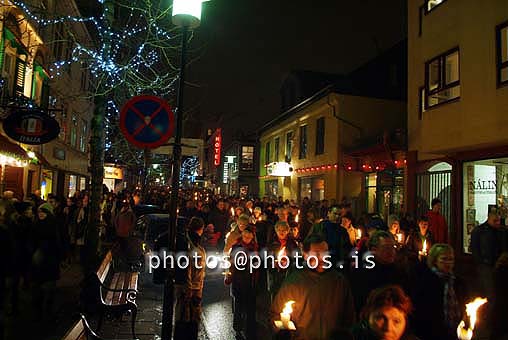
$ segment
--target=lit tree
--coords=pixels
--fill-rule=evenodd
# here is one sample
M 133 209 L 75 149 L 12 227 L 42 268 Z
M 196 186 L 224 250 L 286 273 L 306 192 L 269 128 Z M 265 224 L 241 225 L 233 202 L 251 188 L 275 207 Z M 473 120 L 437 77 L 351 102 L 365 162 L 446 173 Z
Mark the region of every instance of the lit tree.
M 102 197 L 105 151 L 111 160 L 126 164 L 139 166 L 143 164 L 142 150 L 130 147 L 118 131 L 118 107 L 128 99 L 136 95 L 147 94 L 170 98 L 173 94 L 178 74 L 178 70 L 173 63 L 177 58 L 180 37 L 173 33 L 171 23 L 171 10 L 167 0 L 99 0 L 100 10 L 96 16 L 86 18 L 66 16 L 50 18 L 37 13 L 20 1 L 12 1 L 15 5 L 23 9 L 26 14 L 41 27 L 57 24 L 63 22 L 85 22 L 95 38 L 93 43 L 79 41 L 69 32 L 72 53 L 68 59 L 54 62 L 49 68 L 52 76 L 57 77 L 64 68 L 73 63 L 79 63 L 90 71 L 92 78 L 92 94 L 95 107 L 91 124 L 90 157 L 90 168 L 92 181 L 90 203 L 90 219 L 86 242 L 90 255 L 95 256 L 98 243 L 98 227 L 100 219 L 99 203 Z

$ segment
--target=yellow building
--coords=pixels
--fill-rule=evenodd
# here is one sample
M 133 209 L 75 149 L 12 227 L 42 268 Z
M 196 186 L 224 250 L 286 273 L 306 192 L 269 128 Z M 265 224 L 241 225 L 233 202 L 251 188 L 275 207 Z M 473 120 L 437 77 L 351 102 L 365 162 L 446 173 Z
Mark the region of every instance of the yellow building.
M 506 133 L 508 124 L 508 12 L 508 2 L 504 0 L 492 0 L 479 2 L 474 0 L 420 0 L 408 2 L 408 151 L 408 171 L 407 184 L 408 210 L 423 214 L 429 207 L 430 201 L 435 197 L 441 198 L 455 249 L 461 249 L 466 253 L 470 252 L 470 232 L 474 226 L 485 221 L 489 209 L 499 208 L 505 219 L 508 202 L 508 137 Z
M 347 159 L 344 150 L 353 146 L 358 139 L 382 134 L 383 130 L 399 125 L 405 114 L 405 103 L 401 101 L 373 98 L 352 94 L 349 87 L 335 84 L 327 86 L 283 113 L 263 127 L 260 134 L 260 196 L 276 197 L 281 196 L 285 199 L 293 199 L 299 201 L 306 197 L 314 201 L 323 199 L 348 200 L 358 200 L 364 188 L 363 182 L 365 173 L 361 171 L 348 171 L 343 160 Z
M 73 195 L 77 190 L 85 189 L 89 179 L 88 162 L 89 127 L 93 109 L 93 100 L 87 95 L 89 86 L 89 73 L 82 65 L 75 63 L 64 67 L 50 75 L 49 65 L 58 60 L 70 60 L 72 44 L 70 40 L 75 39 L 81 42 L 91 42 L 85 23 L 73 22 L 63 22 L 39 27 L 39 23 L 22 9 L 4 1 L 0 8 L 3 19 L 0 23 L 2 38 L 0 65 L 4 85 L 1 91 L 1 118 L 5 119 L 14 109 L 11 103 L 20 108 L 27 105 L 18 102 L 28 100 L 57 120 L 60 126 L 60 134 L 54 141 L 39 145 L 20 145 L 29 155 L 11 154 L 24 162 L 6 164 L 4 187 L 15 192 L 18 199 L 40 189 L 44 199 L 51 193 L 67 196 Z M 80 17 L 74 0 L 57 1 L 53 0 L 25 1 L 28 9 L 42 18 L 65 16 Z M 20 144 L 9 139 L 8 143 L 15 145 Z

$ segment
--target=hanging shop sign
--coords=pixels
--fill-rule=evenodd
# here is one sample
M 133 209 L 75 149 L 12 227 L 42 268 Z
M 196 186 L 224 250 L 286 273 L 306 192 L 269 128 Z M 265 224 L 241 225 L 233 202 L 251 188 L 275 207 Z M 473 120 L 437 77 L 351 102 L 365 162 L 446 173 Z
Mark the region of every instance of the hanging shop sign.
M 291 165 L 291 164 L 284 162 L 273 162 L 267 165 L 267 175 L 271 176 L 284 177 L 288 177 L 292 175 L 293 169 Z
M 156 148 L 166 143 L 172 137 L 174 129 L 174 115 L 167 101 L 159 97 L 147 95 L 132 97 L 123 107 L 120 113 L 120 129 L 128 142 L 140 148 Z
M 221 153 L 222 141 L 221 128 L 219 128 L 215 131 L 213 139 L 214 146 L 213 144 L 214 156 L 214 166 L 218 167 L 221 163 Z
M 18 109 L 11 113 L 3 122 L 3 128 L 6 134 L 11 138 L 19 142 L 32 145 L 38 145 L 47 143 L 56 138 L 60 132 L 60 127 L 57 121 L 42 110 Z

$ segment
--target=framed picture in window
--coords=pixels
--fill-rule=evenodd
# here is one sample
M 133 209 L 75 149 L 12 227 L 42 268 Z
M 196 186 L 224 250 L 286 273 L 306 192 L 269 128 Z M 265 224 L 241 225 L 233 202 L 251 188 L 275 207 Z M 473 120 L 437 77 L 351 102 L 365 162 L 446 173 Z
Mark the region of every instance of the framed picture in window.
M 475 223 L 476 213 L 476 209 L 467 209 L 466 212 L 466 221 L 468 224 L 470 223 L 474 224 Z

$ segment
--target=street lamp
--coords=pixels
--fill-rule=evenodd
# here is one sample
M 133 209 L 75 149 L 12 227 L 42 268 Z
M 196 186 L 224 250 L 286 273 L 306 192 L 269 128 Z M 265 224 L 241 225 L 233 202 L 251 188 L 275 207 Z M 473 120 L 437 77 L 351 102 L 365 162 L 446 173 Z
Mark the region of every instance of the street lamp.
M 169 213 L 169 225 L 168 236 L 169 240 L 168 249 L 171 252 L 175 252 L 176 244 L 177 218 L 177 209 L 182 147 L 181 142 L 183 131 L 183 93 L 185 77 L 186 53 L 188 30 L 199 26 L 201 18 L 202 0 L 173 0 L 172 23 L 181 28 L 182 35 L 181 46 L 180 67 L 178 83 L 176 119 L 176 128 L 173 149 L 173 158 L 171 176 L 172 180 Z M 169 268 L 164 287 L 163 309 L 161 337 L 162 340 L 168 340 L 172 339 L 173 327 L 174 291 L 174 268 Z

